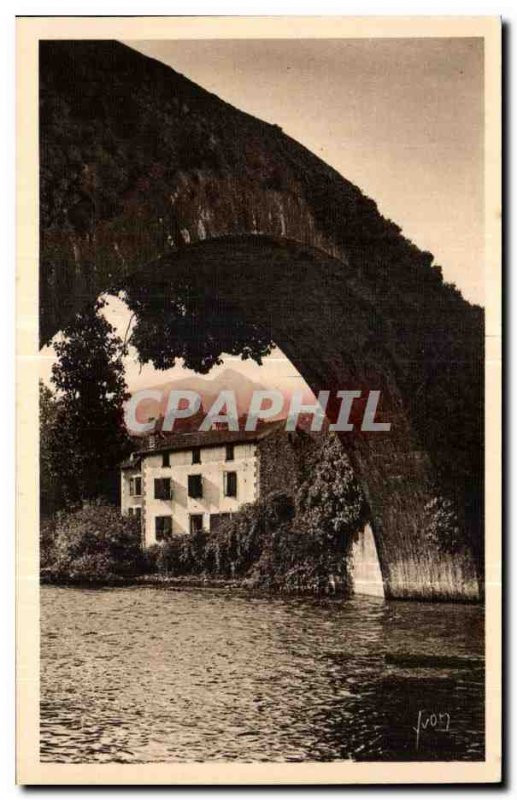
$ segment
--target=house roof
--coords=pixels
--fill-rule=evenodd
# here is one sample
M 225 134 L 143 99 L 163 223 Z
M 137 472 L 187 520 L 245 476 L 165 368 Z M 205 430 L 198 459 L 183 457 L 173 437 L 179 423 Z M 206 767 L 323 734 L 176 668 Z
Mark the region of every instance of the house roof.
M 135 468 L 139 466 L 142 458 L 157 452 L 166 452 L 188 450 L 197 447 L 208 447 L 249 442 L 256 442 L 264 439 L 276 432 L 284 429 L 285 420 L 281 420 L 265 424 L 255 431 L 244 431 L 212 430 L 205 432 L 198 431 L 178 434 L 169 434 L 159 433 L 153 434 L 156 439 L 155 447 L 147 446 L 133 452 L 130 458 L 121 463 L 121 469 Z

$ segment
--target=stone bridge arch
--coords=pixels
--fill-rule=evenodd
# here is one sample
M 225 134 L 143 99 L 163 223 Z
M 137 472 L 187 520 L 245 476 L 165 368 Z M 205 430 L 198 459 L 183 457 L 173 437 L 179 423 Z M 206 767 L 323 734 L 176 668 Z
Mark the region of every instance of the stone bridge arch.
M 81 305 L 105 291 L 121 289 L 140 279 L 166 294 L 182 276 L 238 309 L 243 316 L 271 330 L 272 336 L 313 388 L 381 388 L 385 404 L 381 412 L 392 424 L 391 434 L 343 435 L 368 499 L 387 593 L 391 597 L 428 597 L 475 598 L 482 575 L 482 409 L 483 321 L 481 309 L 469 305 L 454 288 L 446 285 L 432 258 L 403 237 L 398 226 L 381 216 L 372 200 L 280 130 L 236 110 L 167 67 L 116 42 L 52 41 L 40 45 L 41 248 L 40 253 L 41 342 L 48 341 Z M 453 554 L 439 550 L 428 536 L 429 502 L 442 491 L 453 499 L 458 516 L 460 548 Z

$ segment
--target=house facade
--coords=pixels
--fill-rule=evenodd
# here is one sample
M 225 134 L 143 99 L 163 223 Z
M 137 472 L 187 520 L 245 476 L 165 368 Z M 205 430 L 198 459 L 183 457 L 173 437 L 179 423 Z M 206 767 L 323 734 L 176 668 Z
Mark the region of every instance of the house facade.
M 121 509 L 123 514 L 136 515 L 141 521 L 143 546 L 148 547 L 156 543 L 165 541 L 174 535 L 203 530 L 214 530 L 227 517 L 244 505 L 273 490 L 293 491 L 298 473 L 300 448 L 308 437 L 295 433 L 285 433 L 283 422 L 267 425 L 255 432 L 217 430 L 169 435 L 160 434 L 149 437 L 144 447 L 136 451 L 121 466 Z

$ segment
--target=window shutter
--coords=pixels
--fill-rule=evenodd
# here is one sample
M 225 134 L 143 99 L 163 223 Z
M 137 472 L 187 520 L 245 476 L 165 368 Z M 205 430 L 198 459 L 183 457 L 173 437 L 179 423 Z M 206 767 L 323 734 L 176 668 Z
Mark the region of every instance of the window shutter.
M 154 493 L 155 499 L 167 500 L 171 499 L 172 495 L 171 488 L 171 480 L 168 478 L 156 478 L 154 482 L 154 486 L 155 488 Z
M 224 492 L 225 496 L 230 497 L 237 497 L 237 472 L 224 472 Z
M 203 495 L 202 477 L 199 473 L 194 475 L 188 475 L 188 491 L 189 497 L 196 499 L 197 498 L 201 498 Z
M 161 541 L 165 539 L 169 539 L 172 534 L 172 516 L 159 516 L 155 518 L 155 536 L 157 541 Z

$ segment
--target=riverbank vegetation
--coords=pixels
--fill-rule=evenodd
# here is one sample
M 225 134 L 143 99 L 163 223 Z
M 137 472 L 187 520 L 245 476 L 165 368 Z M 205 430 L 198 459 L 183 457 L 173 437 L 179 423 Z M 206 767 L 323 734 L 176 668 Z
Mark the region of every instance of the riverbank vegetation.
M 294 497 L 282 492 L 276 492 L 245 506 L 215 531 L 177 535 L 142 552 L 140 545 L 140 530 L 135 518 L 122 516 L 114 507 L 91 505 L 56 517 L 55 523 L 42 526 L 41 549 L 43 573 L 47 580 L 64 583 L 109 584 L 151 575 L 167 579 L 191 578 L 206 581 L 226 581 L 246 587 L 278 592 L 347 595 L 351 590 L 348 558 L 354 540 L 367 520 L 365 502 L 346 455 L 336 436 L 322 438 L 309 478 L 300 485 Z
M 143 572 L 144 560 L 140 543 L 141 537 L 139 524 L 135 518 L 123 517 L 117 508 L 111 506 L 89 505 L 67 513 L 58 513 L 54 519 L 46 521 L 40 530 L 40 556 L 43 578 L 52 582 L 74 584 L 115 584 L 134 578 Z
M 134 517 L 122 516 L 116 507 L 93 502 L 43 520 L 40 531 L 40 553 L 43 580 L 56 583 L 80 585 L 113 585 L 137 581 L 165 583 L 240 587 L 271 592 L 345 596 L 351 593 L 351 552 L 353 543 L 368 521 L 367 508 L 346 454 L 336 436 L 323 436 L 315 447 L 295 493 L 273 492 L 242 508 L 215 530 L 173 535 L 166 541 L 142 551 L 140 522 Z M 444 557 L 440 563 L 453 566 L 462 557 L 456 540 L 458 527 L 449 504 L 437 497 L 429 506 L 428 537 L 430 542 Z M 415 576 L 405 575 L 404 582 L 411 587 Z

